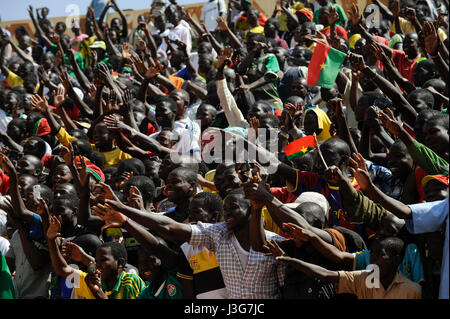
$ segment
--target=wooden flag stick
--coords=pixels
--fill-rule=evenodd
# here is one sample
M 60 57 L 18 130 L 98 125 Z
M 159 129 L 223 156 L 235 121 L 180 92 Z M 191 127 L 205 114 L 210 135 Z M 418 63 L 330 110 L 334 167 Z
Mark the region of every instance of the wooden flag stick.
M 325 169 L 328 169 L 328 167 L 326 163 L 320 150 L 319 144 L 317 140 L 316 133 L 313 134 L 317 144 L 318 145 L 317 148 L 318 153 L 325 167 Z

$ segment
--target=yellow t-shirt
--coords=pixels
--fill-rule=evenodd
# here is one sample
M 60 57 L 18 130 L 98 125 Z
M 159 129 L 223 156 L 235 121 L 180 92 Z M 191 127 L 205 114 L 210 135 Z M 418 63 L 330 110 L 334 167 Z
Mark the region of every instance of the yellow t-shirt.
M 78 270 L 78 282 L 75 282 L 74 285 L 75 292 L 76 292 L 78 296 L 88 299 L 95 299 L 95 298 L 85 281 L 85 279 L 87 275 L 88 274 L 80 270 Z
M 23 87 L 23 79 L 19 76 L 13 72 L 10 71 L 7 76 L 6 81 L 11 88 L 19 87 Z M 36 86 L 35 92 L 37 92 L 39 89 L 39 82 Z
M 93 150 L 99 152 L 103 154 L 105 158 L 105 163 L 102 169 L 105 169 L 111 167 L 117 167 L 122 160 L 132 158 L 130 154 L 123 152 L 120 148 L 116 148 L 113 150 L 105 152 L 100 152 L 98 148 L 93 144 L 91 144 Z M 77 139 L 70 135 L 62 126 L 56 135 L 61 144 L 67 147 L 71 143 Z

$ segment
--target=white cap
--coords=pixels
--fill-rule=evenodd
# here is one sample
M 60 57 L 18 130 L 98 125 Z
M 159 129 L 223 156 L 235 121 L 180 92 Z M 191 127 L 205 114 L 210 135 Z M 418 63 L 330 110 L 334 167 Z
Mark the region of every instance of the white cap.
M 288 207 L 294 209 L 303 203 L 314 203 L 320 206 L 323 210 L 325 216 L 325 220 L 328 221 L 328 214 L 330 206 L 325 196 L 320 193 L 316 192 L 304 192 L 300 194 L 300 195 L 295 201 L 294 203 L 284 204 Z

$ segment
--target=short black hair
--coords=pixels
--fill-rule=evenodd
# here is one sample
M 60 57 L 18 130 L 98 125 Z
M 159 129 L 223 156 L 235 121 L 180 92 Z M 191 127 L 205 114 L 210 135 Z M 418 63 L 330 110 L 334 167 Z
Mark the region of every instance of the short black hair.
M 38 150 L 38 153 L 30 153 L 28 149 L 27 151 L 27 147 L 24 147 L 23 153 L 25 154 L 29 154 L 37 156 L 37 157 L 42 159 L 46 152 L 46 142 L 41 138 L 36 136 L 32 136 L 34 137 L 30 137 L 25 143 L 24 146 L 30 141 L 35 140 L 37 141 L 36 149 Z
M 145 175 L 145 166 L 143 162 L 140 159 L 136 158 L 128 158 L 130 159 L 126 159 L 122 160 L 117 168 L 117 175 L 120 177 L 123 173 L 128 172 L 133 172 L 134 176 L 143 175 Z
M 405 253 L 406 247 L 405 242 L 401 239 L 398 237 L 393 236 L 390 236 L 386 237 L 381 237 L 376 239 L 379 243 L 385 250 L 389 255 L 391 257 L 395 257 L 397 254 L 400 258 L 400 260 L 402 260 Z
M 218 221 L 222 215 L 223 213 L 223 203 L 222 199 L 218 194 L 207 192 L 200 192 L 195 195 L 191 200 L 200 199 L 204 200 L 205 208 L 207 212 L 213 214 L 217 214 L 216 222 L 217 221 Z
M 171 110 L 176 113 L 177 111 L 177 105 L 175 101 L 171 98 L 167 96 L 161 96 L 156 103 L 156 105 L 161 104 L 165 102 L 165 103 L 169 104 Z
M 449 116 L 448 114 L 440 113 L 433 116 L 427 121 L 426 121 L 425 125 L 431 125 L 429 124 L 439 125 L 446 129 L 447 130 L 449 130 Z
M 113 257 L 115 260 L 124 259 L 124 265 L 126 264 L 128 257 L 127 251 L 124 245 L 120 243 L 116 242 L 106 242 L 101 245 L 98 249 L 103 248 L 109 248 L 111 249 L 111 253 Z
M 272 125 L 277 128 L 279 127 L 279 120 L 275 115 L 271 114 L 265 114 L 259 119 L 260 121 L 264 119 L 269 119 Z
M 97 151 L 93 151 L 91 154 L 90 159 L 94 165 L 98 166 L 101 170 L 105 164 L 105 157 L 102 153 Z
M 102 242 L 98 236 L 92 233 L 84 233 L 74 238 L 72 242 L 76 244 L 82 248 L 87 254 L 95 258 L 95 253 L 97 250 L 102 244 Z
M 87 139 L 79 139 L 72 141 L 72 143 L 71 143 L 74 149 L 74 154 L 75 156 L 80 155 L 84 156 L 90 159 L 93 151 L 92 145 L 90 143 Z
M 72 210 L 74 211 L 78 211 L 79 209 L 80 200 L 79 197 L 73 194 L 64 194 L 58 197 L 59 198 L 54 199 L 54 203 L 56 203 L 58 201 L 62 201 L 66 202 L 68 207 Z
M 46 202 L 48 207 L 50 207 L 53 205 L 54 201 L 54 196 L 53 191 L 51 188 L 44 184 L 37 184 L 40 185 L 40 195 L 42 199 Z
M 177 167 L 179 168 L 175 168 L 170 174 L 174 173 L 178 173 L 180 172 L 189 184 L 194 185 L 198 185 L 198 179 L 197 172 L 189 168 L 185 167 Z

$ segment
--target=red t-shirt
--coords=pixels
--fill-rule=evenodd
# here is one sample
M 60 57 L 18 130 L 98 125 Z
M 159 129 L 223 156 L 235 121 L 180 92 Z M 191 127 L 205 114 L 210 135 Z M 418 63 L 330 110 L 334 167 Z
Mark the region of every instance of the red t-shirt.
M 404 51 L 394 49 L 393 52 L 393 61 L 395 65 L 399 71 L 401 75 L 412 83 L 414 83 L 414 71 L 417 64 L 417 60 L 423 56 L 418 56 L 413 60 L 408 59 L 408 57 Z
M 10 180 L 9 176 L 4 173 L 3 170 L 0 169 L 0 192 L 3 196 L 7 195 L 9 187 L 9 180 Z

